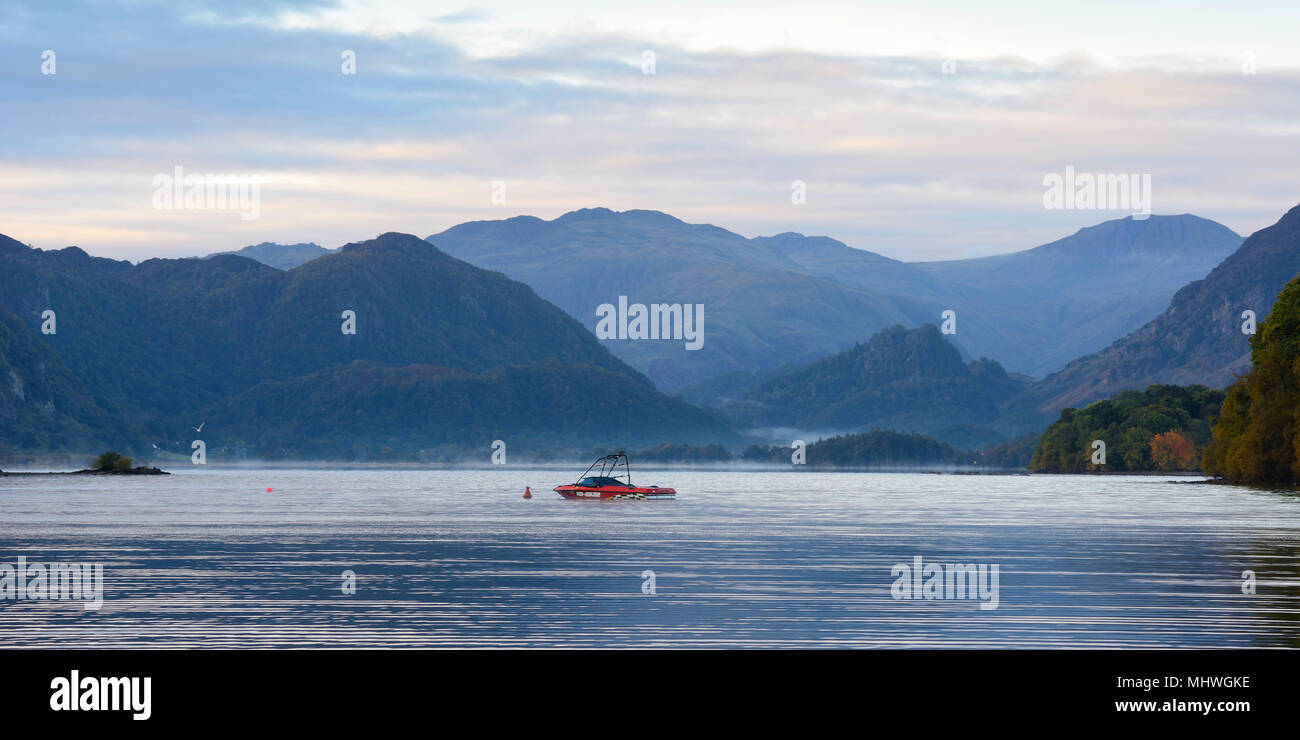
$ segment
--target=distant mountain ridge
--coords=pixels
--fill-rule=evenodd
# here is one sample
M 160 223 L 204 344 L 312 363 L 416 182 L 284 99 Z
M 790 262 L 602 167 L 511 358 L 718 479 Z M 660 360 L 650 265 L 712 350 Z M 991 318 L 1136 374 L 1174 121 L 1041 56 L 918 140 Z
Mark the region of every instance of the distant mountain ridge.
M 547 222 L 533 217 L 466 223 L 428 238 L 459 257 L 523 280 L 589 327 L 595 322 L 590 295 L 688 293 L 707 296 L 707 304 L 722 352 L 689 357 L 658 344 L 611 341 L 607 346 L 664 387 L 676 390 L 728 373 L 758 374 L 840 351 L 895 323 L 910 326 L 939 321 L 942 311 L 955 310 L 959 329 L 949 340 L 967 357 L 991 356 L 1015 372 L 1042 375 L 1125 334 L 1158 313 L 1180 286 L 1204 275 L 1241 244 L 1241 237 L 1215 222 L 1187 215 L 1113 220 L 1035 249 L 1010 255 L 940 263 L 904 263 L 824 237 L 791 233 L 748 239 L 715 226 L 687 224 L 660 212 L 583 209 Z
M 428 239 L 439 248 L 479 266 L 500 271 L 526 283 L 594 331 L 598 306 L 627 295 L 629 303 L 687 303 L 705 305 L 705 345 L 698 351 L 685 351 L 681 342 L 613 340 L 604 343 L 613 352 L 647 374 L 661 387 L 672 390 L 731 370 L 756 371 L 773 365 L 811 361 L 869 337 L 876 329 L 897 323 L 914 323 L 915 318 L 899 301 L 805 273 L 774 246 L 754 242 L 715 226 L 688 224 L 661 212 L 582 209 L 549 221 L 526 216 L 461 224 Z
M 1025 395 L 1024 406 L 1042 415 L 1051 415 L 1064 406 L 1081 406 L 1124 389 L 1141 390 L 1152 384 L 1199 384 L 1221 389 L 1249 367 L 1250 337 L 1242 331 L 1244 310 L 1253 311 L 1259 324 L 1267 317 L 1280 290 L 1300 272 L 1300 205 L 1287 212 L 1278 222 L 1249 236 L 1242 245 L 1204 278 L 1191 282 L 1175 294 L 1165 311 L 1134 332 L 1092 355 L 1080 358 L 1040 382 Z
M 247 246 L 236 251 L 210 254 L 204 260 L 223 255 L 233 255 L 249 258 L 280 270 L 287 270 L 327 254 L 339 251 L 338 249 L 327 249 L 313 243 L 282 244 L 270 242 L 263 242 L 256 245 Z
M 1009 370 L 1040 377 L 1133 331 L 1160 312 L 1180 287 L 1204 276 L 1239 246 L 1243 238 L 1216 222 L 1185 214 L 1178 216 L 1125 217 L 1081 229 L 1072 235 L 1029 250 L 996 256 L 938 262 L 906 263 L 907 270 L 882 262 L 883 258 L 828 240 L 829 244 L 807 239 L 785 252 L 815 273 L 878 292 L 902 291 L 928 306 L 955 310 L 958 334 L 952 340 L 970 356 L 988 356 L 1000 360 Z

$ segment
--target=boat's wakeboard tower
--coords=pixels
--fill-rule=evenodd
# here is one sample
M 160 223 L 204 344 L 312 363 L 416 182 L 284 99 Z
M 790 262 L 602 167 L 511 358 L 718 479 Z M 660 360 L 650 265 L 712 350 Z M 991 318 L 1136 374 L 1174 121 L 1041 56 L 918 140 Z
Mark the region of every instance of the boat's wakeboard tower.
M 580 482 L 591 477 L 591 472 L 599 466 L 600 470 L 598 477 L 609 478 L 625 483 L 628 487 L 633 485 L 630 479 L 630 468 L 627 456 L 624 451 L 620 451 L 597 459 L 578 480 Z M 618 472 L 621 467 L 622 473 Z

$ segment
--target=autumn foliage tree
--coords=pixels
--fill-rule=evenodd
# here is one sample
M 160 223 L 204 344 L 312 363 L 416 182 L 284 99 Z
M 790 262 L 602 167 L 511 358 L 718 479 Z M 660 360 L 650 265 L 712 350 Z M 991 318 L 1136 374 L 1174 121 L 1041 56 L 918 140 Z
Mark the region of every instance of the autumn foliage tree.
M 1205 472 L 1236 482 L 1270 485 L 1293 485 L 1300 481 L 1300 439 L 1296 436 L 1297 412 L 1300 408 L 1300 276 L 1291 280 L 1278 295 L 1271 312 L 1251 340 L 1251 370 L 1228 388 L 1212 437 L 1201 462 Z
M 1150 440 L 1151 457 L 1153 465 L 1160 471 L 1192 470 L 1197 468 L 1199 455 L 1193 442 L 1175 429 L 1169 432 L 1156 434 Z

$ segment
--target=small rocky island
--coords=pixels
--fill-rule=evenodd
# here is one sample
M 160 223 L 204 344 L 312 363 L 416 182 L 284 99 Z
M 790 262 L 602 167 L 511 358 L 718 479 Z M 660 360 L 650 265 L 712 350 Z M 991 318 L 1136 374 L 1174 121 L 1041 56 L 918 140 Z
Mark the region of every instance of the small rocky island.
M 0 476 L 49 475 L 170 475 L 157 467 L 133 466 L 133 460 L 114 451 L 108 451 L 98 456 L 92 463 L 92 467 L 83 470 L 64 472 L 6 472 L 0 469 Z

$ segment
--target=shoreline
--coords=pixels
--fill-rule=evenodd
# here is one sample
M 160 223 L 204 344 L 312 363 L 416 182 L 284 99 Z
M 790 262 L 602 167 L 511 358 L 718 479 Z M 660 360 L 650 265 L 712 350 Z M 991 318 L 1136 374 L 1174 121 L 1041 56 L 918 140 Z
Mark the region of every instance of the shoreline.
M 98 470 L 86 469 L 75 471 L 40 471 L 36 472 L 18 471 L 13 472 L 0 470 L 0 477 L 19 476 L 70 476 L 85 475 L 118 476 L 163 475 L 172 474 L 155 467 L 148 468 L 144 467 L 138 467 L 128 470 Z

